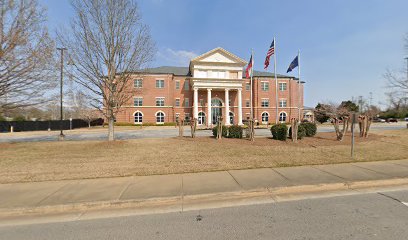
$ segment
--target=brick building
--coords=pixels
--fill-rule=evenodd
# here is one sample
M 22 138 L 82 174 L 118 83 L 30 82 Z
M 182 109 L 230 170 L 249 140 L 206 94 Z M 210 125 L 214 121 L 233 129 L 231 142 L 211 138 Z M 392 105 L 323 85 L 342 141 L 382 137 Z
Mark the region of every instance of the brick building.
M 116 118 L 116 122 L 127 122 L 136 124 L 149 123 L 163 124 L 169 122 L 175 122 L 177 118 L 184 119 L 196 118 L 200 126 L 210 126 L 214 124 L 218 116 L 222 116 L 226 125 L 235 124 L 241 124 L 251 116 L 251 90 L 250 79 L 245 78 L 245 67 L 248 62 L 221 48 L 217 48 L 191 60 L 189 67 L 164 67 L 152 68 L 140 77 L 135 77 L 132 82 L 133 97 L 128 104 L 124 105 Z M 299 84 L 296 78 L 288 76 L 277 75 L 278 97 L 278 108 L 276 108 L 276 85 L 273 73 L 254 71 L 253 82 L 253 109 L 254 119 L 261 124 L 275 123 L 277 117 L 279 122 L 287 122 L 292 118 L 298 118 L 299 114 L 303 117 L 303 83 Z

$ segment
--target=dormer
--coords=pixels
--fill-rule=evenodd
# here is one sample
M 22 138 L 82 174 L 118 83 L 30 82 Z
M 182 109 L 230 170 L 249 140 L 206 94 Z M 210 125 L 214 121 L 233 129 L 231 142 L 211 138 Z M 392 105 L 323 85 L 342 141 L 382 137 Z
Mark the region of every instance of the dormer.
M 246 61 L 229 52 L 222 48 L 218 47 L 191 60 L 190 65 L 190 69 L 193 78 L 198 79 L 242 79 L 242 74 L 243 68 L 247 63 Z

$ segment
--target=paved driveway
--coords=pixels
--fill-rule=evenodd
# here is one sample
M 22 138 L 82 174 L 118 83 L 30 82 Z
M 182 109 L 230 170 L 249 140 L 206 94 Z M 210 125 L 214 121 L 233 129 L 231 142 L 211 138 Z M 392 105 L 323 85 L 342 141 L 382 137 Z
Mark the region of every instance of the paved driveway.
M 129 130 L 131 129 L 122 130 L 121 128 L 117 128 L 115 134 L 116 139 L 124 140 L 125 139 L 159 138 L 169 138 L 178 136 L 178 128 L 172 127 L 149 127 L 142 129 L 137 129 Z M 58 141 L 59 131 L 48 132 L 42 131 L 40 132 L 8 133 L 0 133 L 0 142 L 26 142 L 49 141 Z M 89 129 L 77 129 L 70 131 L 63 131 L 66 135 L 65 140 L 69 141 L 90 140 L 103 140 L 107 139 L 107 129 L 87 130 Z M 371 130 L 397 130 L 406 128 L 405 123 L 389 124 L 386 123 L 382 124 L 374 124 L 371 128 Z M 258 136 L 267 137 L 271 136 L 270 129 L 256 129 L 255 135 Z M 335 129 L 330 125 L 318 126 L 318 132 L 331 132 Z M 212 136 L 211 130 L 200 130 L 196 132 L 196 136 Z M 185 127 L 184 133 L 185 137 L 190 135 L 190 127 Z

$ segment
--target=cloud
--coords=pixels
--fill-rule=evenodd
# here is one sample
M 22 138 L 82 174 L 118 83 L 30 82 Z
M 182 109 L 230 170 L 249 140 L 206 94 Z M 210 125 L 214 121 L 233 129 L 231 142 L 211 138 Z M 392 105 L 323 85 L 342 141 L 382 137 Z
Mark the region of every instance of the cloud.
M 157 56 L 160 58 L 160 62 L 163 62 L 165 66 L 166 65 L 184 66 L 188 66 L 191 59 L 199 55 L 192 51 L 180 50 L 174 50 L 170 48 L 167 48 L 163 50 L 158 52 Z

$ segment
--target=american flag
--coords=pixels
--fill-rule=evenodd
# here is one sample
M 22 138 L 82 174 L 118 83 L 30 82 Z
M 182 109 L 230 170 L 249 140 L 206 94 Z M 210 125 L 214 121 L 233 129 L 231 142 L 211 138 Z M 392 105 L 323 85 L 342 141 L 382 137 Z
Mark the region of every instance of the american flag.
M 274 40 L 273 40 L 267 53 L 264 65 L 264 69 L 267 69 L 269 65 L 270 61 L 270 57 L 274 54 L 275 50 L 275 45 Z

